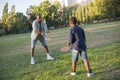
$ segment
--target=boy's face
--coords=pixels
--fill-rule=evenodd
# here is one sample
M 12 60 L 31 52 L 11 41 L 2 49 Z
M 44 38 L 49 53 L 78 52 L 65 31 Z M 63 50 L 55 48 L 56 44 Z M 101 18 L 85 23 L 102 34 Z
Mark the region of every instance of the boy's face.
M 72 21 L 69 21 L 70 28 L 71 27 L 75 26 L 74 25 Z

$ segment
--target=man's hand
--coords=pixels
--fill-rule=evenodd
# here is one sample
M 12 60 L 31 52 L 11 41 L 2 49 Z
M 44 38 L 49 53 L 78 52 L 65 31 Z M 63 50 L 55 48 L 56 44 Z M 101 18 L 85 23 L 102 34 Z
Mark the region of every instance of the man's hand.
M 46 33 L 51 34 L 52 34 L 52 32 L 48 30 L 47 29 Z
M 43 33 L 41 32 L 37 33 L 42 36 L 43 36 Z
M 50 33 L 49 29 L 48 31 L 47 29 L 46 33 Z

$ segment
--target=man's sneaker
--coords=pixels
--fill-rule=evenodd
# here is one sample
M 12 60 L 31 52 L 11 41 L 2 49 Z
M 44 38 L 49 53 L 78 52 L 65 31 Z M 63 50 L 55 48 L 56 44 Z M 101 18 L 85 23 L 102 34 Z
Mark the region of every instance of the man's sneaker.
M 53 56 L 47 55 L 47 60 L 55 60 L 55 58 L 51 57 Z
M 87 73 L 87 77 L 95 76 L 94 75 L 94 73 Z
M 34 57 L 31 57 L 31 64 L 35 64 L 35 62 Z
M 76 72 L 71 72 L 70 74 L 73 76 L 77 75 L 76 74 Z

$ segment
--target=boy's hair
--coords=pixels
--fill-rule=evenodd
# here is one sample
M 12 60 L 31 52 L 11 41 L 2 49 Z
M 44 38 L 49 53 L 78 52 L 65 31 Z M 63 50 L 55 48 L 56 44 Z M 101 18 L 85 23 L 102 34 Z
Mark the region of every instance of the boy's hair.
M 73 22 L 74 25 L 75 23 L 76 25 L 77 21 L 76 17 L 71 17 L 69 21 Z

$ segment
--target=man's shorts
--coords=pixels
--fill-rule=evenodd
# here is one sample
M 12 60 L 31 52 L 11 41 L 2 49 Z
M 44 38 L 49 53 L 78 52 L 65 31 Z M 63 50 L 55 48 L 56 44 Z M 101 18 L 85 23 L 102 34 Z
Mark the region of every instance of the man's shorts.
M 39 41 L 42 46 L 47 46 L 46 42 L 43 36 L 38 35 L 36 39 L 34 40 L 31 39 L 31 48 L 35 48 L 37 41 L 38 39 Z
M 78 57 L 79 53 L 82 59 L 83 60 L 88 59 L 87 55 L 87 51 L 86 50 L 78 51 L 74 49 L 71 50 L 72 57 L 72 61 L 78 62 L 76 61 L 78 61 Z

